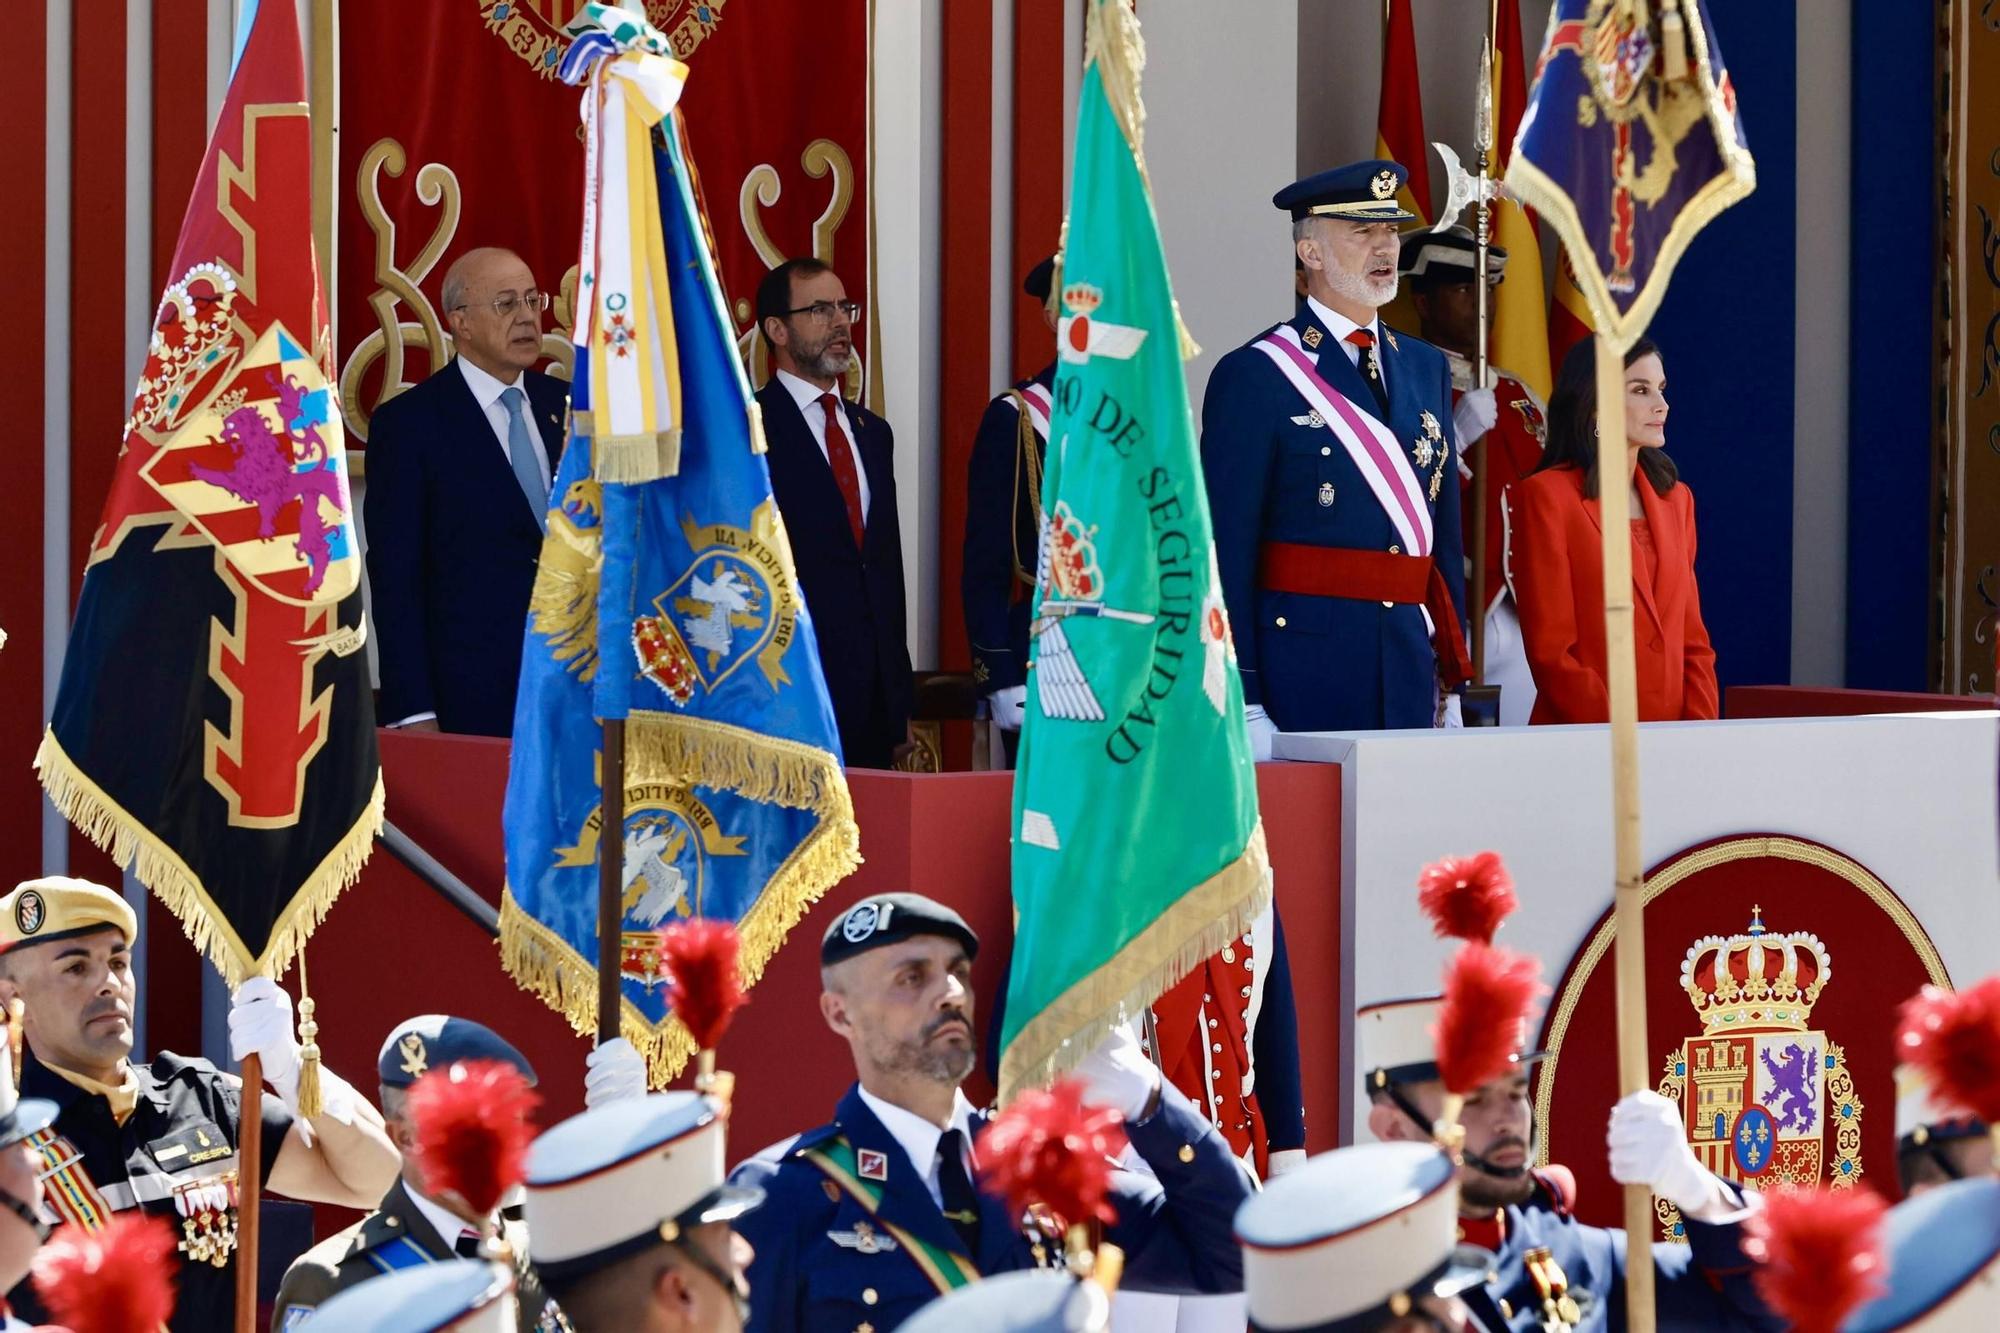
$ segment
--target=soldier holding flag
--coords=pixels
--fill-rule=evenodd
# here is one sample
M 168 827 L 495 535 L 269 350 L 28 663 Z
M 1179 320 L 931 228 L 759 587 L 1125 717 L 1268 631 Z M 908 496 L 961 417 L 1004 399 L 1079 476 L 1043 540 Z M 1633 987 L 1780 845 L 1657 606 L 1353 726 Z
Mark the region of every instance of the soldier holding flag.
M 81 880 L 50 878 L 25 882 L 0 900 L 0 995 L 25 1002 L 22 1090 L 59 1108 L 52 1127 L 29 1138 L 48 1185 L 48 1205 L 62 1222 L 99 1230 L 117 1214 L 134 1208 L 167 1219 L 181 1236 L 177 1263 L 180 1294 L 170 1333 L 209 1333 L 229 1326 L 234 1300 L 244 1086 L 206 1061 L 163 1053 L 147 1063 L 133 1062 L 131 949 L 137 934 L 136 914 L 119 894 Z M 397 1176 L 399 1158 L 375 1109 L 328 1069 L 319 1071 L 324 1111 L 311 1119 L 296 1115 L 301 1052 L 292 1034 L 290 999 L 269 980 L 252 980 L 239 989 L 230 1017 L 232 1051 L 239 1058 L 258 1053 L 273 1094 L 258 1092 L 263 1131 L 261 1171 L 274 1189 L 292 1198 L 363 1209 L 373 1207 Z M 8 1299 L 25 1317 L 37 1318 L 42 1306 L 23 1284 Z

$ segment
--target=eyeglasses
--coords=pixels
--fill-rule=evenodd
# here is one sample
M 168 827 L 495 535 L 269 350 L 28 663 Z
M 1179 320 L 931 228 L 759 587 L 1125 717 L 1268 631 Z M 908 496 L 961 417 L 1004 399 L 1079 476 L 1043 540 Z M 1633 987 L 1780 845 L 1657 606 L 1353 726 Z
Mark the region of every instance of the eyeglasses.
M 782 312 L 787 316 L 803 314 L 809 315 L 824 323 L 831 323 L 836 312 L 844 315 L 851 322 L 858 317 L 860 306 L 858 302 L 851 300 L 834 301 L 822 300 L 803 307 L 796 308 Z
M 492 310 L 502 319 L 510 318 L 524 306 L 530 313 L 539 314 L 547 310 L 551 303 L 551 298 L 545 293 L 532 290 L 522 296 L 510 292 L 497 297 L 489 303 Z M 452 308 L 457 311 L 471 309 L 470 302 Z

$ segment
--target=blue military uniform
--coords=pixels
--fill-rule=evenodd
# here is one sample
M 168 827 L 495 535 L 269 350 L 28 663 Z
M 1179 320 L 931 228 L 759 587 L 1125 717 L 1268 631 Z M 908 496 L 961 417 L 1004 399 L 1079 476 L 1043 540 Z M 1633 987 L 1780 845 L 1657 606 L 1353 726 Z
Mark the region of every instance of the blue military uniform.
M 974 677 L 981 694 L 1024 684 L 1028 654 L 1028 630 L 1035 587 L 1040 518 L 1036 510 L 1047 440 L 1033 405 L 1024 396 L 1031 391 L 1052 392 L 1054 363 L 991 400 L 981 420 L 968 467 L 967 513 L 960 587 L 966 626 L 974 660 Z
M 1611 1331 L 1626 1328 L 1625 1264 L 1626 1236 L 1622 1230 L 1589 1226 L 1574 1218 L 1559 1190 L 1538 1175 L 1536 1190 L 1526 1204 L 1508 1207 L 1487 1227 L 1463 1225 L 1466 1240 L 1493 1251 L 1490 1281 L 1461 1293 L 1461 1298 L 1491 1333 L 1541 1333 L 1545 1330 Z M 1753 1263 L 1742 1252 L 1743 1229 L 1740 1223 L 1708 1224 L 1689 1219 L 1685 1223 L 1688 1244 L 1654 1244 L 1657 1328 L 1663 1331 L 1781 1330 L 1787 1325 L 1764 1306 L 1752 1284 Z
M 1203 405 L 1201 446 L 1222 581 L 1248 706 L 1262 706 L 1283 731 L 1430 727 L 1438 722 L 1438 684 L 1459 685 L 1464 669 L 1464 574 L 1449 366 L 1438 348 L 1374 323 L 1375 347 L 1386 410 L 1317 302 L 1307 300 L 1292 319 L 1223 357 L 1211 374 Z M 1312 177 L 1280 192 L 1273 201 L 1296 216 L 1327 215 L 1362 223 L 1408 219 L 1393 199 L 1404 174 L 1393 162 L 1369 162 Z M 1257 344 L 1275 335 L 1290 341 L 1302 377 L 1307 366 L 1354 411 L 1385 427 L 1402 460 L 1347 445 L 1333 420 L 1305 397 L 1279 360 Z M 1400 484 L 1409 504 L 1400 527 L 1377 485 Z M 1412 550 L 1408 532 L 1428 524 L 1430 551 Z
M 947 1135 L 938 1140 L 939 1197 L 931 1193 L 928 1162 L 922 1166 L 869 1105 L 857 1084 L 839 1101 L 833 1121 L 767 1149 L 732 1172 L 730 1183 L 761 1193 L 765 1202 L 736 1221 L 757 1255 L 750 1267 L 750 1333 L 889 1333 L 929 1301 L 985 1277 L 1061 1262 L 1061 1240 L 1030 1232 L 1002 1200 L 974 1190 L 965 1159 L 946 1158 Z M 1154 1174 L 1117 1171 L 1110 1193 L 1117 1216 L 1104 1237 L 1126 1253 L 1125 1284 L 1136 1289 L 1181 1294 L 1218 1294 L 1241 1290 L 1242 1261 L 1232 1242 L 1231 1219 L 1251 1187 L 1225 1140 L 1181 1093 L 1163 1081 L 1152 1113 L 1125 1126 L 1130 1144 Z M 821 967 L 835 966 L 864 952 L 917 937 L 940 937 L 958 943 L 968 962 L 978 953 L 978 937 L 955 911 L 920 894 L 891 892 L 864 899 L 830 922 L 821 945 Z M 989 1118 L 971 1110 L 949 1133 L 975 1145 Z
M 752 1333 L 845 1333 L 863 1327 L 887 1333 L 937 1296 L 979 1277 L 1030 1268 L 1060 1258 L 1060 1246 L 1031 1239 L 1000 1199 L 979 1195 L 979 1253 L 969 1254 L 894 1137 L 852 1088 L 837 1106 L 834 1121 L 770 1148 L 737 1168 L 730 1181 L 763 1189 L 766 1203 L 736 1223 L 757 1254 L 749 1269 Z M 1111 1197 L 1119 1215 L 1104 1237 L 1126 1253 L 1125 1287 L 1178 1294 L 1217 1294 L 1241 1289 L 1241 1260 L 1232 1240 L 1231 1219 L 1250 1189 L 1226 1142 L 1175 1088 L 1163 1084 L 1159 1108 L 1147 1121 L 1126 1124 L 1130 1143 L 1158 1178 L 1117 1172 Z M 976 1141 L 987 1117 L 974 1113 L 971 1137 Z
M 1842 1333 L 1895 1333 L 1902 1330 L 1992 1329 L 2000 1326 L 2000 1179 L 1981 1177 L 1955 1181 L 1908 1198 L 1891 1209 L 1884 1227 L 1885 1289 L 1841 1324 Z

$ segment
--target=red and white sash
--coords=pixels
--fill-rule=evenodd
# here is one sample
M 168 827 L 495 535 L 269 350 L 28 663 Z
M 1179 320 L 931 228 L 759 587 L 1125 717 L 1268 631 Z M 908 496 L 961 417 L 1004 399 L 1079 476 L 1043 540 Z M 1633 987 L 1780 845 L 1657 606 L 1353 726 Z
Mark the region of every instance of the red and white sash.
M 1340 442 L 1402 538 L 1410 555 L 1430 556 L 1433 542 L 1432 518 L 1424 490 L 1401 443 L 1379 419 L 1355 406 L 1321 376 L 1303 346 L 1297 331 L 1289 325 L 1282 325 L 1252 344 L 1269 357 Z
M 1053 403 L 1051 391 L 1040 383 L 1032 382 L 1019 391 L 1021 399 L 1026 403 L 1029 416 L 1036 431 L 1045 441 L 1049 435 Z

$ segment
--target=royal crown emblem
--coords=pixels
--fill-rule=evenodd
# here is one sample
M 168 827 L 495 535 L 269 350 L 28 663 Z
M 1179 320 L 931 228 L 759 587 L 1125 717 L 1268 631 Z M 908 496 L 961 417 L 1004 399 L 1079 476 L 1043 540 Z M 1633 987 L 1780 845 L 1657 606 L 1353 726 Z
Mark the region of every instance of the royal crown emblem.
M 1667 1057 L 1660 1093 L 1681 1102 L 1687 1141 L 1703 1165 L 1725 1179 L 1760 1189 L 1805 1186 L 1824 1181 L 1836 1188 L 1850 1187 L 1863 1172 L 1859 1158 L 1862 1108 L 1840 1046 L 1809 1026 L 1812 1010 L 1831 978 L 1831 956 L 1817 936 L 1801 931 L 1775 933 L 1766 928 L 1756 907 L 1749 928 L 1738 935 L 1702 937 L 1690 946 L 1681 965 L 1680 982 L 1704 1028 Z M 1678 1210 L 1662 1199 L 1655 1204 L 1668 1239 L 1683 1239 Z
M 1123 360 L 1133 357 L 1148 335 L 1147 330 L 1134 326 L 1105 323 L 1094 318 L 1094 312 L 1105 302 L 1103 289 L 1088 283 L 1076 282 L 1062 288 L 1062 313 L 1058 320 L 1057 340 L 1059 359 L 1072 364 L 1087 362 L 1094 355 Z

